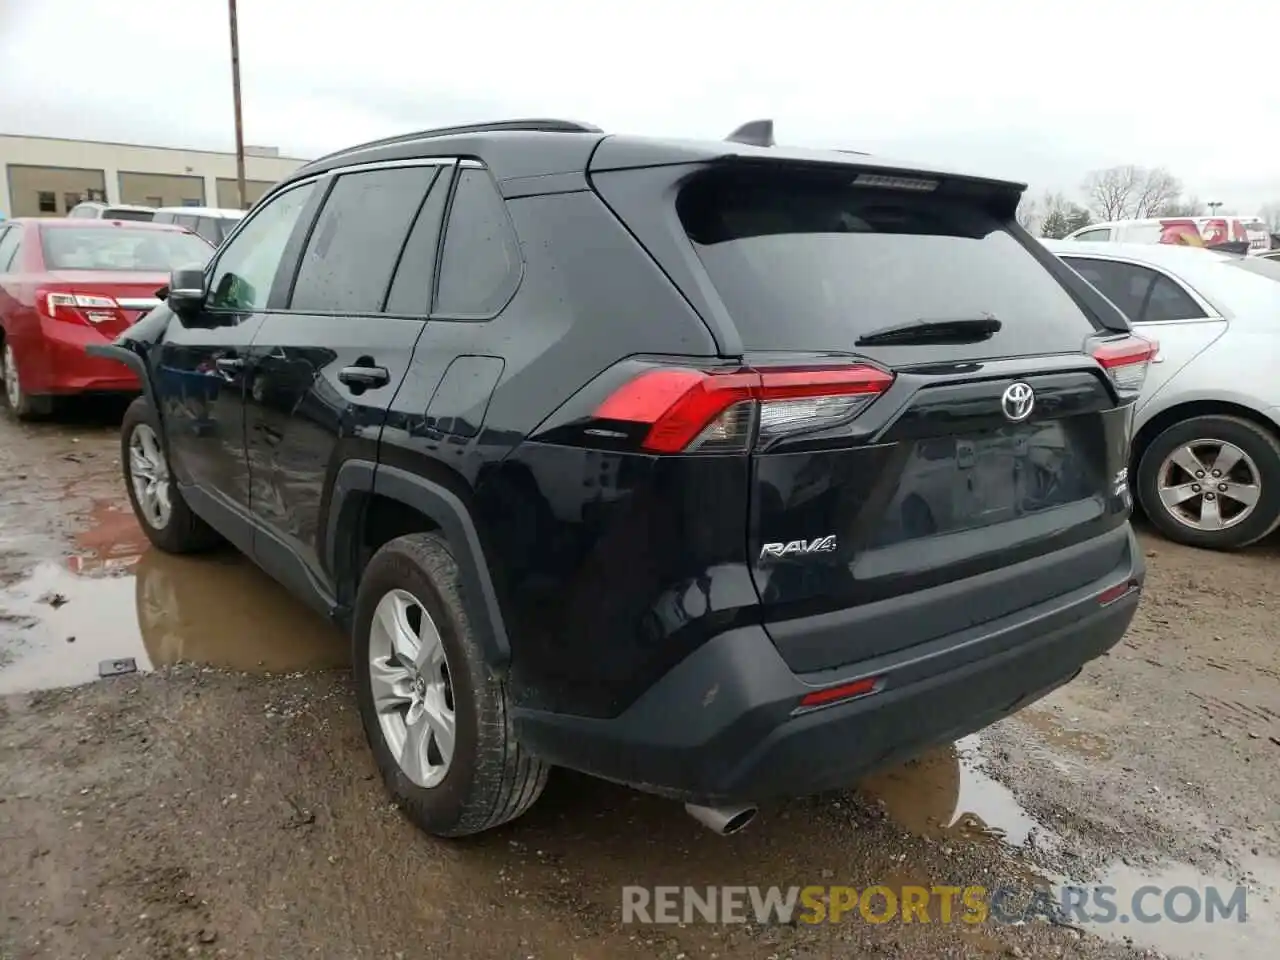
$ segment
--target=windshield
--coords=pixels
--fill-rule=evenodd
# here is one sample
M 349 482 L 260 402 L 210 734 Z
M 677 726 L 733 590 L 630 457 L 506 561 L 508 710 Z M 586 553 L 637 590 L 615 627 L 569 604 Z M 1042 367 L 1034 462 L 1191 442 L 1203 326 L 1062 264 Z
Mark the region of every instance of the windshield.
M 920 321 L 997 317 L 1002 330 L 978 349 L 1008 355 L 1077 350 L 1094 326 L 1050 272 L 995 218 L 978 203 L 923 194 L 854 187 L 845 182 L 817 182 L 778 171 L 708 177 L 685 186 L 676 206 L 686 232 L 749 350 L 849 350 L 860 336 L 875 330 Z
M 166 230 L 99 227 L 91 228 L 60 227 L 41 231 L 42 243 L 46 268 L 52 270 L 94 270 L 168 273 L 174 269 L 203 266 L 214 251 L 209 244 L 192 234 Z
M 1273 280 L 1280 281 L 1280 263 L 1276 259 L 1261 257 L 1247 257 L 1249 258 L 1233 259 L 1229 261 L 1231 265 L 1247 271 L 1247 272 Z

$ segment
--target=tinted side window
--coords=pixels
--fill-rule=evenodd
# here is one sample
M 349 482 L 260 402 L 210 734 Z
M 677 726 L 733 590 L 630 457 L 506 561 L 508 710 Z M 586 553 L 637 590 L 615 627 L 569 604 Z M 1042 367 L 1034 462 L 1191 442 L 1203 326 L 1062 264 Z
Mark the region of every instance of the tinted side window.
M 1131 322 L 1138 322 L 1141 316 L 1144 300 L 1153 280 L 1157 275 L 1152 271 L 1145 268 L 1113 261 L 1063 257 L 1067 263 L 1122 311 Z
M 1201 318 L 1207 316 L 1195 300 L 1175 282 L 1164 275 L 1157 275 L 1150 290 L 1142 317 L 1144 322 L 1158 322 Z
M 468 168 L 459 171 L 444 238 L 435 313 L 448 316 L 488 318 L 498 312 L 512 296 L 520 280 L 522 264 L 518 242 L 503 200 L 488 173 L 482 169 Z
M 1095 230 L 1087 231 L 1071 238 L 1076 241 L 1108 241 L 1110 237 L 1110 229 Z
M 285 247 L 314 188 L 314 183 L 309 183 L 276 196 L 260 209 L 219 256 L 213 272 L 209 308 L 243 311 L 264 309 Z
M 441 224 L 452 177 L 450 170 L 444 169 L 435 180 L 417 216 L 401 255 L 386 303 L 386 313 L 414 315 L 428 315 L 430 309 Z
M 337 178 L 312 231 L 302 257 L 289 307 L 294 310 L 324 312 L 380 313 L 391 277 L 413 220 L 438 169 L 434 166 L 413 166 L 346 174 Z
M 20 228 L 13 227 L 6 229 L 0 229 L 0 273 L 8 272 L 12 261 L 19 246 Z

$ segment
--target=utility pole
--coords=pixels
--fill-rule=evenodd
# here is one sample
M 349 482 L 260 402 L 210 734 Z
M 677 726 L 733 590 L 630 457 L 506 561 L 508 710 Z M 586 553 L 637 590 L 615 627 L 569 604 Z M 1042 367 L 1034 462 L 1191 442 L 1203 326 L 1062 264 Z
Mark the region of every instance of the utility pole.
M 235 130 L 238 196 L 240 209 L 246 209 L 246 186 L 245 161 L 241 101 L 238 34 L 236 0 L 228 0 L 230 23 L 230 34 Z

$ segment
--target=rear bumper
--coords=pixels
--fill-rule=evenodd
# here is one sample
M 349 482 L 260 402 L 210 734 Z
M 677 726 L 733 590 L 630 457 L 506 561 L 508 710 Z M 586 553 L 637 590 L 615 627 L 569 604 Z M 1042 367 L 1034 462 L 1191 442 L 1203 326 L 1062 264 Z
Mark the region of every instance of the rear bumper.
M 109 341 L 97 330 L 88 326 L 63 321 L 41 320 L 41 338 L 33 343 L 34 348 L 23 372 L 27 393 L 61 395 L 97 392 L 138 392 L 142 389 L 139 379 L 129 367 L 119 361 L 86 352 L 89 346 L 107 346 Z
M 516 734 L 525 747 L 548 762 L 677 799 L 705 803 L 755 802 L 848 787 L 868 772 L 982 728 L 1019 709 L 1074 677 L 1085 663 L 1107 652 L 1121 640 L 1137 609 L 1145 569 L 1133 533 L 1123 565 L 1092 585 L 994 622 L 889 656 L 821 674 L 798 675 L 790 670 L 763 629 L 757 625 L 722 634 L 693 653 L 617 718 L 591 719 L 516 708 L 512 712 Z M 870 676 L 884 678 L 876 694 L 798 713 L 799 698 L 813 689 Z M 1123 597 L 1102 605 L 1099 595 L 1126 581 L 1135 585 Z

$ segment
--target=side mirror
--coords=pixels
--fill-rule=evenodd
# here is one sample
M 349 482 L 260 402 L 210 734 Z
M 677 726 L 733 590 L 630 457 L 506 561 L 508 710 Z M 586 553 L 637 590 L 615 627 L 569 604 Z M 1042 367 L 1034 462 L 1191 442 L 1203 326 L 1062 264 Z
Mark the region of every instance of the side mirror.
M 205 276 L 202 268 L 185 268 L 172 271 L 165 298 L 167 304 L 172 311 L 180 317 L 194 317 L 202 311 L 206 300 Z

